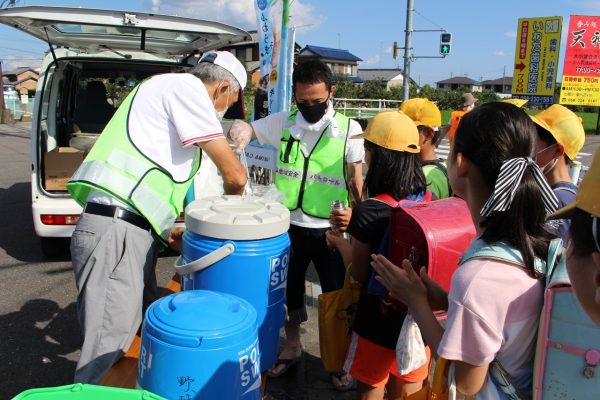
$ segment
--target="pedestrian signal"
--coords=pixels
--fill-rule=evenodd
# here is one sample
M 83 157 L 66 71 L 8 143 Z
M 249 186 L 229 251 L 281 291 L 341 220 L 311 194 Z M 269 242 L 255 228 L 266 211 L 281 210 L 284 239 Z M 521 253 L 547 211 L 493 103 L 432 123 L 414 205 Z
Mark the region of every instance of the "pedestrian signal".
M 440 54 L 444 56 L 450 54 L 452 34 L 447 32 L 445 32 L 440 34 Z

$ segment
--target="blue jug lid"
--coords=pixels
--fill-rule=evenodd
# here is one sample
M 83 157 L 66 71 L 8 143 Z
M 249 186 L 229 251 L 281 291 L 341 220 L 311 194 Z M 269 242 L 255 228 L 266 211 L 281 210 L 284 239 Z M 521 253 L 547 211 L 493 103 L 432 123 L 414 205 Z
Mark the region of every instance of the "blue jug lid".
M 257 315 L 253 306 L 248 302 L 234 295 L 206 290 L 191 290 L 173 294 L 162 298 L 151 304 L 146 313 L 145 329 L 148 329 L 150 334 L 169 344 L 185 347 L 219 348 L 225 345 L 230 345 L 256 334 L 257 330 Z
M 287 207 L 280 203 L 254 196 L 224 195 L 222 196 L 205 198 L 191 202 L 185 209 L 185 221 L 186 229 L 197 234 L 218 239 L 235 240 L 254 240 L 272 238 L 280 235 L 288 231 L 290 222 L 290 212 Z

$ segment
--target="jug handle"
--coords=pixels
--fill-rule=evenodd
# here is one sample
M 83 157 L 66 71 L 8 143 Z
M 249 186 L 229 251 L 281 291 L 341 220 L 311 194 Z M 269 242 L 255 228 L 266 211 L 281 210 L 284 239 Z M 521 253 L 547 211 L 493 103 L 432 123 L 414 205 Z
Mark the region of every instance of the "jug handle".
M 183 264 L 183 257 L 179 256 L 175 262 L 174 267 L 177 273 L 181 275 L 186 275 L 200 271 L 218 262 L 233 253 L 235 247 L 232 243 L 228 243 L 204 256 L 187 264 Z

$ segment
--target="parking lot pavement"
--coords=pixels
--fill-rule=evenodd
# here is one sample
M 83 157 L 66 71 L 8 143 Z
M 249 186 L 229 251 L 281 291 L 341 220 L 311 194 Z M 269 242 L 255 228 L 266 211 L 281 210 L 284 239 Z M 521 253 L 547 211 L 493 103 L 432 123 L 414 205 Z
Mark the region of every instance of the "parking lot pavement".
M 309 319 L 303 326 L 302 333 L 302 341 L 304 352 L 302 360 L 296 367 L 292 367 L 282 376 L 278 378 L 269 378 L 267 382 L 267 393 L 266 400 L 289 400 L 293 399 L 320 400 L 347 400 L 357 398 L 354 390 L 343 392 L 336 391 L 331 384 L 329 373 L 324 370 L 320 359 L 319 348 L 318 318 L 317 307 L 317 297 L 320 292 L 320 286 L 314 282 L 315 272 L 309 270 L 307 277 L 307 307 Z

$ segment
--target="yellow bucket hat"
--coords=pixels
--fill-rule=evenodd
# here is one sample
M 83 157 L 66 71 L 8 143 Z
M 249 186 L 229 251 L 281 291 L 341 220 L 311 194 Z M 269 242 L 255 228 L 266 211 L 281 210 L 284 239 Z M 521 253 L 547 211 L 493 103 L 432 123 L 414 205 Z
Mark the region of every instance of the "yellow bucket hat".
M 531 118 L 535 123 L 550 133 L 558 143 L 564 147 L 565 154 L 572 160 L 575 160 L 576 156 L 583 146 L 585 141 L 585 132 L 583 127 L 581 118 L 567 108 L 558 104 L 554 104 Z
M 516 106 L 520 108 L 522 108 L 528 101 L 527 99 L 509 98 L 501 100 L 500 101 L 515 105 Z
M 366 130 L 362 133 L 351 137 L 351 139 L 358 139 L 362 138 L 377 145 L 390 150 L 407 152 L 412 153 L 420 153 L 418 129 L 413 120 L 401 111 L 382 111 L 375 115 L 368 124 Z
M 431 101 L 425 98 L 414 98 L 404 101 L 401 105 L 400 110 L 413 120 L 417 126 L 424 125 L 426 126 L 437 127 L 441 126 L 441 113 L 438 107 Z

